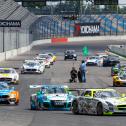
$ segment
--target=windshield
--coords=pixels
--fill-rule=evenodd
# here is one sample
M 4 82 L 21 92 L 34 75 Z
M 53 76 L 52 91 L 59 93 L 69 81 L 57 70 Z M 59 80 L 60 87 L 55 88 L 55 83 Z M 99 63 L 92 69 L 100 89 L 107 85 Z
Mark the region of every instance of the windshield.
M 66 93 L 66 90 L 64 88 L 60 87 L 50 87 L 46 88 L 42 87 L 41 89 L 42 93 L 52 94 L 61 93 Z
M 11 70 L 7 69 L 0 69 L 0 73 L 2 74 L 6 73 L 5 74 L 11 73 Z
M 76 52 L 73 50 L 69 50 L 65 52 L 68 54 L 72 54 Z
M 29 66 L 35 66 L 39 64 L 34 62 L 33 62 L 29 62 L 25 64 Z
M 119 77 L 126 78 L 126 71 L 122 71 L 119 73 Z
M 89 59 L 98 59 L 98 57 L 89 57 Z
M 8 84 L 4 83 L 0 83 L 0 90 L 2 90 L 9 89 L 9 88 Z
M 46 55 L 42 55 L 42 54 L 38 56 L 41 58 L 48 58 L 50 56 Z
M 115 91 L 99 91 L 95 93 L 94 97 L 101 98 L 108 98 L 117 97 L 121 97 L 119 93 Z

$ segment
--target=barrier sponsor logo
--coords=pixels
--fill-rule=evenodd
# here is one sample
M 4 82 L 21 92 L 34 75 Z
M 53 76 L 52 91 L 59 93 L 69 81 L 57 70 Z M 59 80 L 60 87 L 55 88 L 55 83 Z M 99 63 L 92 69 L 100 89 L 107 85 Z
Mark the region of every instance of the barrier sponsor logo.
M 21 27 L 21 21 L 19 20 L 0 20 L 0 27 Z
M 68 38 L 52 38 L 51 41 L 51 43 L 64 43 L 68 42 Z
M 75 24 L 75 27 L 74 36 L 91 36 L 100 35 L 100 23 L 84 23 L 82 24 Z

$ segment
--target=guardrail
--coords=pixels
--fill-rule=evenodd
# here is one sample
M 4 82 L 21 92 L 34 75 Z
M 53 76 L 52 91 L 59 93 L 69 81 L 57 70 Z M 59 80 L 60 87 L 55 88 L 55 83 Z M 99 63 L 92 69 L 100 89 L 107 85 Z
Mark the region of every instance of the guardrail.
M 110 51 L 121 56 L 122 56 L 126 57 L 126 45 L 109 45 L 108 47 Z

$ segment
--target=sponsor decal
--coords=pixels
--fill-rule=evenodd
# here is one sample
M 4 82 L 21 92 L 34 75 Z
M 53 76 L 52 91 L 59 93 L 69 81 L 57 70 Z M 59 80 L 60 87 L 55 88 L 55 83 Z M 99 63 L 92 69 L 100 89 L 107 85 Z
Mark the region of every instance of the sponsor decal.
M 51 43 L 67 43 L 68 42 L 68 38 L 52 38 L 51 41 Z
M 21 27 L 21 21 L 19 20 L 0 20 L 0 27 Z
M 91 36 L 100 35 L 100 23 L 84 23 L 82 24 L 75 24 L 75 27 L 74 36 Z

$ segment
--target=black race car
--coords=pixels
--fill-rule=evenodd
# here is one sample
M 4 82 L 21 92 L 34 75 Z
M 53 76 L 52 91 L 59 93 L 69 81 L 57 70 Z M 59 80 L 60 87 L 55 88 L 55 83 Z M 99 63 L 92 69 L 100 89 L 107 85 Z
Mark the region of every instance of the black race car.
M 75 50 L 66 50 L 64 53 L 64 60 L 70 59 L 77 60 L 77 53 L 76 55 Z
M 119 56 L 112 55 L 108 55 L 108 57 L 104 58 L 103 61 L 103 67 L 108 66 L 114 66 L 119 63 L 120 63 L 120 61 Z

